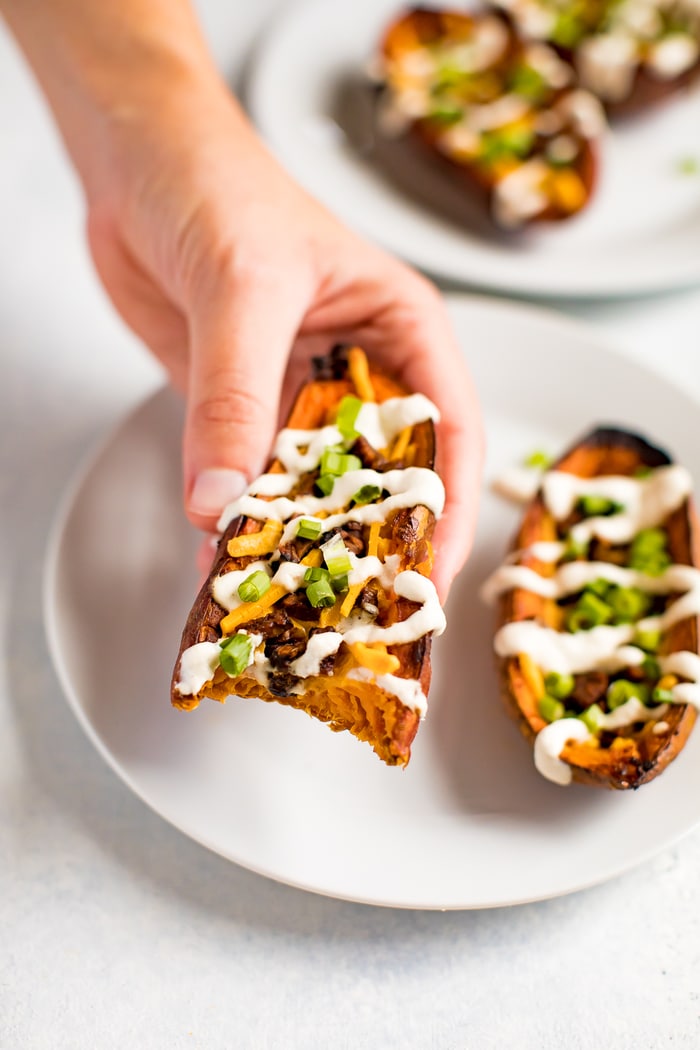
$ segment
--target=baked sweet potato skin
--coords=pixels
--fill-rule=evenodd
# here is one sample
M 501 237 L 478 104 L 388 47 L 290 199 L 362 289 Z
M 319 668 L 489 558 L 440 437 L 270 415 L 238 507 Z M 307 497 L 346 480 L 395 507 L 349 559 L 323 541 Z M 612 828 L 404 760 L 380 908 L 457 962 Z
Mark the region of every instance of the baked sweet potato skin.
M 484 17 L 483 13 L 474 17 L 462 12 L 415 7 L 400 17 L 388 27 L 380 44 L 379 53 L 384 60 L 390 61 L 412 49 L 436 43 L 441 40 L 466 36 L 478 17 Z M 477 162 L 452 158 L 439 148 L 440 126 L 429 118 L 412 119 L 408 130 L 410 139 L 434 164 L 461 181 L 501 233 L 505 230 L 494 219 L 493 199 L 496 182 L 492 174 Z M 584 186 L 585 196 L 579 208 L 568 210 L 551 200 L 547 206 L 525 222 L 527 226 L 543 223 L 559 222 L 571 217 L 587 205 L 596 189 L 600 164 L 600 152 L 597 140 L 581 138 L 579 155 L 575 169 Z M 498 66 L 505 67 L 516 60 L 523 50 L 523 43 L 518 40 L 512 23 L 507 17 L 489 10 L 488 18 L 499 18 L 508 33 L 508 47 Z M 552 107 L 572 89 L 564 88 L 553 93 L 551 103 Z
M 641 731 L 620 730 L 618 736 L 625 739 L 625 745 L 613 749 L 592 747 L 584 743 L 569 743 L 560 757 L 571 766 L 573 781 L 591 786 L 620 790 L 639 787 L 657 777 L 681 751 L 695 722 L 697 710 L 691 705 L 673 704 L 663 720 L 670 728 L 660 736 L 652 732 L 653 722 L 646 723 Z M 606 474 L 633 475 L 638 468 L 663 466 L 670 462 L 668 455 L 639 435 L 613 427 L 599 427 L 584 437 L 563 455 L 553 468 L 583 477 L 593 477 Z M 528 681 L 519 657 L 496 659 L 500 690 L 507 710 L 517 723 L 526 739 L 533 744 L 536 736 L 546 724 L 538 712 L 538 698 Z M 700 542 L 696 513 L 691 500 L 687 500 L 664 524 L 668 534 L 668 548 L 673 562 L 696 566 L 700 563 Z M 539 495 L 529 506 L 511 547 L 512 551 L 524 549 L 538 541 L 555 539 L 555 523 Z M 533 619 L 547 623 L 546 600 L 522 589 L 514 589 L 500 598 L 498 626 L 514 621 Z M 700 620 L 694 616 L 678 622 L 665 633 L 662 655 L 683 649 L 698 653 Z M 520 561 L 539 573 L 550 574 L 552 567 L 530 558 Z
M 333 731 L 348 730 L 359 739 L 368 742 L 388 765 L 406 765 L 410 758 L 411 747 L 420 723 L 420 714 L 374 684 L 352 681 L 353 697 L 342 687 L 344 666 L 342 659 L 330 676 L 321 674 L 305 681 L 304 695 L 272 696 L 263 685 L 251 678 L 234 684 L 235 696 L 260 699 L 307 711 L 309 715 L 328 724 Z M 200 590 L 187 619 L 171 681 L 171 704 L 183 710 L 193 710 L 204 696 L 223 702 L 232 694 L 231 681 L 219 668 L 212 682 L 194 697 L 182 696 L 177 689 L 180 661 L 184 650 L 201 641 L 218 642 L 221 636 L 220 622 L 227 613 L 211 597 L 211 580 L 233 568 L 240 568 L 253 559 L 230 558 L 227 543 L 236 536 L 259 531 L 262 522 L 240 516 L 232 520 L 219 540 L 211 571 Z M 327 424 L 329 411 L 355 389 L 349 375 L 344 348 L 339 347 L 326 356 L 314 360 L 312 379 L 300 389 L 286 424 L 289 428 L 314 429 Z M 435 524 L 434 514 L 423 506 L 399 510 L 389 518 L 391 550 L 401 555 L 401 568 L 413 568 L 430 554 L 430 541 Z M 400 660 L 399 676 L 418 680 L 424 696 L 428 694 L 431 676 L 431 636 L 406 644 L 387 647 Z M 433 469 L 435 456 L 435 435 L 432 420 L 415 425 L 412 432 L 412 465 Z M 370 376 L 377 402 L 409 393 L 402 385 L 378 369 L 372 367 Z M 394 600 L 387 623 L 405 619 L 418 607 L 404 599 Z M 282 470 L 281 464 L 272 460 L 267 471 Z

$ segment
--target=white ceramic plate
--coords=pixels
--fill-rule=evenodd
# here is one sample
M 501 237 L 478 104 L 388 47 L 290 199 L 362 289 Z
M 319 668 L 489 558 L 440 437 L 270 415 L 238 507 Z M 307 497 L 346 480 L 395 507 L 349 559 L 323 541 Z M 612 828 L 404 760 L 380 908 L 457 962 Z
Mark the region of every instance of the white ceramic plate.
M 414 153 L 388 148 L 373 140 L 371 95 L 362 72 L 385 26 L 402 5 L 394 0 L 310 0 L 279 14 L 271 24 L 256 59 L 248 99 L 256 123 L 289 171 L 351 226 L 438 277 L 511 292 L 549 296 L 617 296 L 671 288 L 700 280 L 700 176 L 678 174 L 679 161 L 689 156 L 700 158 L 700 90 L 671 102 L 649 115 L 611 133 L 604 145 L 601 185 L 592 206 L 580 218 L 510 238 L 498 236 L 466 214 L 462 192 L 441 172 L 435 172 Z
M 476 549 L 449 602 L 449 628 L 434 646 L 434 682 L 427 719 L 420 730 L 406 771 L 383 766 L 369 749 L 346 734 L 335 735 L 300 712 L 255 701 L 206 702 L 191 714 L 170 708 L 168 678 L 195 589 L 195 533 L 184 523 L 180 507 L 180 412 L 171 394 L 162 391 L 139 408 L 113 435 L 77 481 L 56 524 L 47 564 L 46 617 L 52 653 L 69 702 L 86 732 L 108 762 L 143 800 L 186 834 L 233 861 L 287 883 L 339 897 L 392 906 L 427 908 L 471 908 L 510 904 L 569 892 L 622 872 L 672 841 L 700 820 L 700 731 L 661 779 L 633 794 L 612 794 L 574 786 L 565 790 L 543 780 L 534 770 L 531 751 L 501 708 L 491 656 L 492 615 L 477 600 L 477 586 L 502 557 L 519 512 L 485 491 Z M 558 451 L 593 423 L 604 421 L 641 426 L 653 405 L 654 437 L 670 446 L 700 478 L 696 404 L 656 376 L 600 347 L 586 328 L 532 309 L 454 298 L 450 310 L 470 359 L 484 406 L 489 440 L 488 477 L 536 446 Z

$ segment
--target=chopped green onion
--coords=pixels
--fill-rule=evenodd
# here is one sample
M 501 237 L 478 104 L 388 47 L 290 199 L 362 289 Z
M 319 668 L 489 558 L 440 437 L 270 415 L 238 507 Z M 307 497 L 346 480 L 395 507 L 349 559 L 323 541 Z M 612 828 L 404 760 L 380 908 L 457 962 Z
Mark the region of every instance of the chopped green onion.
M 315 540 L 320 536 L 323 528 L 321 521 L 313 519 L 301 519 L 298 525 L 296 535 L 300 538 Z
M 585 32 L 585 25 L 572 11 L 562 10 L 557 16 L 554 26 L 551 32 L 551 39 L 554 44 L 567 49 L 572 49 L 579 43 Z
M 358 505 L 368 504 L 379 498 L 382 490 L 378 486 L 370 485 L 365 485 L 358 490 L 352 498 L 353 502 Z
M 610 710 L 614 710 L 633 698 L 643 699 L 641 695 L 642 690 L 640 685 L 625 679 L 619 679 L 612 682 L 607 691 L 607 700 Z
M 306 571 L 304 577 L 304 583 L 307 584 L 320 580 L 325 579 L 325 580 L 329 579 L 329 575 L 328 570 L 321 567 L 309 567 Z
M 680 159 L 677 164 L 677 170 L 679 174 L 686 175 L 695 175 L 700 173 L 700 161 L 696 157 L 688 155 Z
M 609 605 L 592 592 L 585 591 L 575 606 L 569 613 L 567 617 L 567 627 L 572 632 L 589 629 L 607 623 L 612 618 L 613 612 Z
M 665 530 L 657 527 L 651 527 L 640 531 L 634 538 L 631 545 L 632 552 L 643 554 L 641 553 L 655 554 L 666 549 L 668 538 Z
M 222 650 L 220 660 L 221 667 L 227 675 L 234 677 L 238 676 L 249 666 L 252 652 L 252 639 L 244 632 L 240 632 L 228 638 L 223 639 L 220 644 Z
M 589 730 L 593 733 L 598 732 L 602 727 L 604 723 L 604 713 L 599 704 L 593 703 L 578 716 L 586 725 Z
M 652 698 L 655 703 L 665 703 L 674 702 L 675 698 L 672 690 L 658 687 L 655 687 L 652 692 Z
M 341 400 L 339 407 L 336 421 L 336 425 L 345 440 L 352 441 L 357 437 L 359 433 L 355 428 L 355 423 L 360 410 L 362 406 L 362 402 L 359 398 L 348 395 Z
M 567 538 L 563 556 L 563 560 L 568 561 L 583 559 L 587 559 L 590 540 L 575 540 L 570 536 Z
M 538 709 L 542 718 L 549 723 L 553 722 L 564 717 L 566 710 L 565 705 L 560 701 L 546 694 L 538 700 Z
M 653 473 L 653 468 L 646 465 L 643 465 L 636 468 L 634 472 L 634 476 L 638 478 L 645 478 L 649 476 Z
M 324 449 L 321 457 L 320 468 L 320 472 L 321 476 L 327 475 L 340 476 L 350 471 L 361 469 L 362 463 L 359 457 L 345 453 L 337 447 L 332 446 Z
M 551 456 L 542 450 L 538 449 L 529 454 L 524 460 L 524 466 L 535 469 L 547 470 L 553 461 Z
M 510 80 L 510 90 L 534 103 L 541 100 L 548 90 L 547 82 L 540 72 L 531 66 L 524 64 L 516 66 Z
M 613 586 L 610 582 L 602 578 L 598 578 L 585 586 L 584 590 L 594 594 L 604 600 Z
M 429 119 L 434 120 L 447 125 L 456 123 L 463 117 L 464 111 L 462 107 L 455 105 L 451 105 L 444 103 L 435 106 L 428 114 Z
M 352 566 L 347 548 L 346 548 L 340 535 L 336 534 L 321 547 L 324 559 L 331 576 L 343 576 L 350 572 Z
M 671 559 L 667 552 L 661 551 L 657 553 L 648 554 L 644 553 L 640 554 L 631 553 L 628 562 L 629 567 L 650 576 L 656 577 L 662 575 L 671 563 Z
M 575 685 L 575 681 L 573 676 L 568 674 L 559 674 L 555 672 L 551 672 L 546 675 L 544 680 L 547 693 L 551 696 L 557 699 L 562 700 L 570 696 L 574 689 Z
M 616 624 L 637 622 L 648 610 L 651 603 L 651 597 L 644 592 L 636 588 L 612 587 L 607 596 L 607 601 L 613 611 L 613 622 Z
M 658 679 L 661 674 L 660 663 L 653 657 L 647 655 L 642 664 L 642 669 L 646 677 L 652 679 Z
M 341 593 L 346 592 L 349 588 L 349 581 L 348 574 L 343 574 L 345 575 L 333 576 L 330 579 L 331 585 L 336 593 Z
M 246 603 L 258 601 L 270 588 L 270 578 L 267 573 L 262 570 L 258 570 L 242 581 L 238 588 L 238 594 L 241 600 Z
M 595 495 L 587 495 L 581 497 L 578 503 L 579 508 L 586 517 L 606 516 L 618 513 L 624 510 L 624 507 L 620 504 L 603 496 Z
M 637 630 L 634 641 L 637 646 L 648 652 L 652 653 L 657 651 L 659 647 L 662 633 L 658 630 Z
M 307 597 L 312 606 L 316 608 L 321 607 L 328 607 L 334 604 L 336 599 L 335 593 L 328 579 L 319 579 L 309 584 L 306 590 Z
M 332 493 L 335 483 L 335 476 L 328 474 L 323 474 L 317 478 L 315 484 L 326 497 Z

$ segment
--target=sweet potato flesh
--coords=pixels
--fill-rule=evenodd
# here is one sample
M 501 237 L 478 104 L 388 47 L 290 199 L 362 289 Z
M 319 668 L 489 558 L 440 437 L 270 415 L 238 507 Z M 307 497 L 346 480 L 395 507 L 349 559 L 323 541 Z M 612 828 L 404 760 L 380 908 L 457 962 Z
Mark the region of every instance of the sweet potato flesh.
M 559 757 L 571 767 L 574 781 L 614 789 L 635 788 L 653 779 L 675 758 L 685 744 L 696 718 L 695 708 L 689 705 L 670 704 L 662 720 L 667 728 L 659 733 L 659 722 L 639 723 L 592 737 L 589 741 L 568 743 Z M 666 455 L 636 436 L 623 431 L 601 429 L 592 433 L 572 449 L 555 465 L 555 469 L 584 477 L 608 475 L 632 476 L 641 468 L 662 466 L 669 462 Z M 526 655 L 498 660 L 502 696 L 508 710 L 518 723 L 525 737 L 532 742 L 547 723 L 538 712 L 541 688 Z M 500 601 L 499 625 L 514 621 L 532 620 L 562 630 L 551 601 L 519 588 L 506 593 Z M 668 551 L 672 561 L 679 564 L 698 565 L 698 552 L 692 505 L 688 501 L 662 523 L 668 537 Z M 539 541 L 558 539 L 557 525 L 539 495 L 528 508 L 511 549 L 522 550 Z M 678 621 L 664 633 L 659 656 L 681 650 L 698 653 L 698 620 L 693 617 Z M 520 562 L 543 575 L 551 575 L 555 568 L 529 556 Z
M 176 687 L 179 659 L 173 679 L 172 704 L 189 711 L 205 697 L 224 702 L 229 695 L 266 700 L 303 710 L 335 731 L 346 730 L 371 745 L 380 758 L 390 765 L 406 765 L 421 713 L 372 680 L 347 677 L 353 669 L 363 668 L 374 676 L 388 673 L 418 682 L 425 696 L 430 685 L 430 636 L 403 645 L 341 644 L 337 654 L 322 662 L 319 673 L 302 679 L 276 671 L 265 684 L 250 671 L 232 679 L 220 668 L 196 696 L 181 696 Z M 373 608 L 378 626 L 387 626 L 408 617 L 420 607 L 381 587 L 376 579 L 341 593 L 332 608 L 312 609 L 301 592 L 284 594 L 281 600 L 269 601 L 274 584 L 257 606 L 238 606 L 232 616 L 244 615 L 241 628 L 265 636 L 265 653 L 274 642 L 276 653 L 302 655 L 312 631 L 332 629 L 354 607 Z M 317 429 L 334 421 L 340 401 L 348 394 L 379 402 L 406 394 L 405 388 L 379 370 L 367 366 L 365 355 L 351 351 L 322 361 L 319 374 L 301 389 L 286 425 L 293 429 Z M 196 601 L 183 634 L 180 656 L 188 647 L 202 641 L 216 641 L 235 632 L 236 626 L 228 630 L 226 612 L 212 599 L 211 584 L 215 578 L 269 556 L 264 532 L 273 537 L 275 525 L 240 516 L 230 524 L 221 540 L 211 573 Z M 383 562 L 390 555 L 399 555 L 399 570 L 414 569 L 428 576 L 432 560 L 430 539 L 434 526 L 434 513 L 422 506 L 397 510 L 384 521 L 351 529 L 347 542 L 355 545 L 355 553 L 378 555 Z M 352 448 L 373 462 L 381 455 L 384 468 L 415 466 L 432 468 L 434 455 L 433 425 L 429 420 L 400 432 L 388 449 L 376 450 L 360 443 Z M 321 551 L 310 542 L 310 552 L 299 559 L 308 565 L 322 565 Z M 310 492 L 311 480 L 302 474 L 297 490 Z M 266 633 L 275 616 L 284 634 Z M 273 473 L 284 469 L 276 460 L 268 469 Z

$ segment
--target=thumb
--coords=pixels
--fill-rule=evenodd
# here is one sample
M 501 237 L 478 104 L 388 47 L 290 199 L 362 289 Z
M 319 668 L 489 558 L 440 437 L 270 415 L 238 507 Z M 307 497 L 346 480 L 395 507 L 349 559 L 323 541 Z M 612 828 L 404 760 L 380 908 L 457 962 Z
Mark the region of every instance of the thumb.
M 184 439 L 185 501 L 188 517 L 197 527 L 213 532 L 224 505 L 240 496 L 252 478 L 263 470 L 275 434 L 280 393 L 288 356 L 306 308 L 304 297 L 264 279 L 242 281 L 200 296 L 193 306 L 190 322 L 191 348 L 187 414 Z

